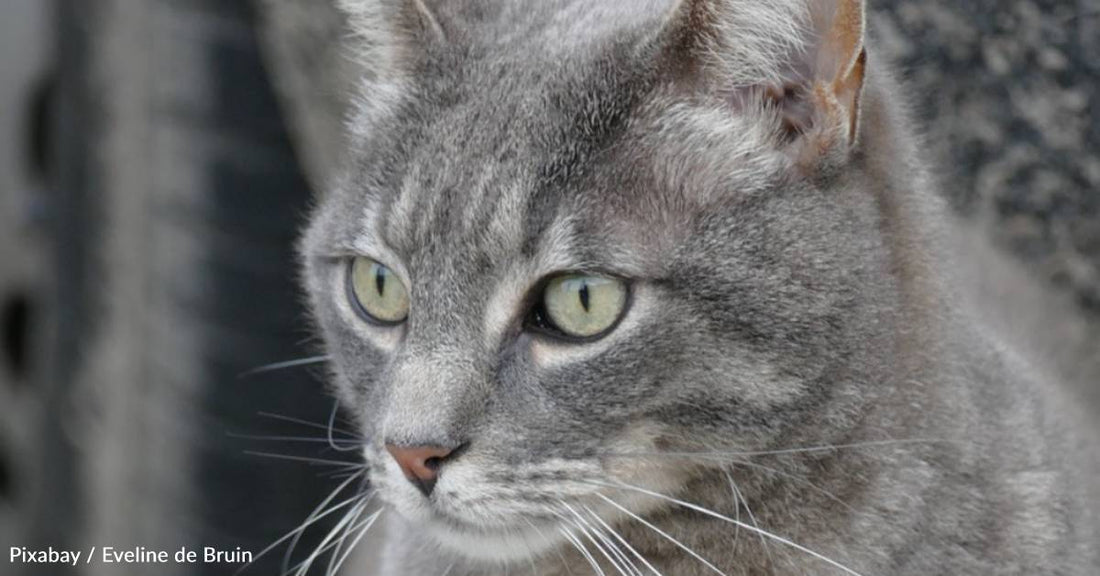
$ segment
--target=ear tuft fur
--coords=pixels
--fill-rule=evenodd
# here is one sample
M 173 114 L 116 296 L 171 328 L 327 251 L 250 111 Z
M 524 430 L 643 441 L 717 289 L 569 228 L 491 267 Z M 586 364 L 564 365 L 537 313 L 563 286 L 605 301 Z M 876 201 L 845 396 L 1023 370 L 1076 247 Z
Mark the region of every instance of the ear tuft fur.
M 679 65 L 688 65 L 729 90 L 750 89 L 772 84 L 779 85 L 790 80 L 789 63 L 805 50 L 810 14 L 805 0 L 678 0 L 670 14 L 670 22 L 666 27 L 666 35 L 670 38 Z
M 356 98 L 347 125 L 353 145 L 368 138 L 376 121 L 391 112 L 405 96 L 409 79 L 428 44 L 446 41 L 444 30 L 436 16 L 422 0 L 336 0 L 346 17 L 353 37 L 347 42 L 360 74 L 358 80 L 360 97 Z
M 445 40 L 445 33 L 436 16 L 422 0 L 337 0 L 338 5 L 346 14 L 354 36 L 353 43 L 357 58 L 370 74 L 378 78 L 392 78 L 399 75 L 408 68 L 417 51 L 422 49 L 425 44 Z

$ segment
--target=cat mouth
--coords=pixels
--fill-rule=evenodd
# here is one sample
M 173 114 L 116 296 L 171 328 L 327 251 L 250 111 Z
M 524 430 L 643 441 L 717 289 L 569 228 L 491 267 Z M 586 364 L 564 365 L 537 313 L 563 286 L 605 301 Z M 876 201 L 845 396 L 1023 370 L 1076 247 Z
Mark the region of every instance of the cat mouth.
M 431 526 L 436 530 L 483 536 L 491 538 L 536 526 L 551 525 L 558 518 L 551 513 L 527 509 L 521 511 L 509 510 L 507 504 L 500 509 L 490 503 L 482 502 L 477 508 L 471 509 L 450 501 L 446 496 L 435 496 L 424 498 L 396 494 L 380 489 L 379 494 L 395 512 L 409 521 L 421 525 Z
M 530 511 L 512 513 L 496 512 L 479 515 L 473 514 L 472 511 L 458 510 L 435 503 L 429 503 L 426 507 L 427 521 L 439 525 L 443 528 L 455 531 L 484 535 L 490 537 L 515 532 L 516 530 L 553 525 L 558 518 L 548 513 L 534 513 Z
M 471 522 L 446 513 L 433 513 L 436 521 L 426 523 L 427 531 L 440 545 L 456 553 L 474 560 L 493 562 L 509 562 L 527 559 L 553 549 L 563 541 L 557 520 L 552 517 L 525 517 L 513 523 L 504 522 L 489 524 Z

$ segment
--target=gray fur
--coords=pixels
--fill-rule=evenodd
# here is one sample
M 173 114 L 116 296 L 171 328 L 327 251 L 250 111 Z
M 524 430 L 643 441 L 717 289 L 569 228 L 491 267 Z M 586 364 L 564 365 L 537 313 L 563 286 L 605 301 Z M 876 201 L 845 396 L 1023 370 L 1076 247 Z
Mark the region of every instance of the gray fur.
M 775 107 L 760 107 L 761 87 L 807 75 L 799 61 L 815 49 L 806 0 L 761 3 L 733 0 L 669 2 L 348 0 L 366 54 L 380 55 L 378 67 L 366 61 L 359 113 L 352 122 L 353 161 L 339 186 L 320 201 L 303 242 L 304 278 L 332 363 L 335 391 L 361 425 L 372 484 L 389 508 L 382 574 L 504 574 L 509 570 L 582 574 L 593 570 L 575 546 L 555 536 L 572 509 L 596 527 L 590 508 L 662 574 L 711 574 L 705 564 L 598 495 L 621 504 L 728 574 L 845 573 L 812 554 L 688 508 L 604 483 L 623 481 L 753 524 L 861 574 L 1096 574 L 1099 569 L 1093 438 L 1054 382 L 1005 344 L 956 298 L 942 242 L 946 220 L 909 127 L 899 90 L 868 41 L 869 62 L 855 147 L 805 170 L 784 133 Z M 522 329 L 532 288 L 548 274 L 575 269 L 612 273 L 632 281 L 633 305 L 613 333 L 590 344 L 558 344 Z M 347 256 L 366 254 L 393 268 L 409 287 L 413 309 L 403 328 L 378 328 L 355 318 L 344 291 Z M 470 446 L 444 468 L 429 502 L 404 479 L 382 447 L 386 443 Z M 617 573 L 594 539 L 586 546 L 608 574 Z M 752 455 L 744 453 L 859 444 L 855 447 Z

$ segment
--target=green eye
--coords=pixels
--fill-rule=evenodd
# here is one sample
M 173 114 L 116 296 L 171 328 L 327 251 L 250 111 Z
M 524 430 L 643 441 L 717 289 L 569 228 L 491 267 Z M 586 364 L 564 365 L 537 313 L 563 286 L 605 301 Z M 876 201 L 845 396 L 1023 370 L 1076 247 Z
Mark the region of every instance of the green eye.
M 627 288 L 623 281 L 608 277 L 587 275 L 565 275 L 551 280 L 546 286 L 543 298 L 544 323 L 568 336 L 579 338 L 591 338 L 601 335 L 614 326 L 623 313 L 627 299 Z
M 356 257 L 351 262 L 348 281 L 350 296 L 361 312 L 371 321 L 389 325 L 401 323 L 407 318 L 409 310 L 409 300 L 407 290 L 401 281 L 391 269 L 371 259 L 363 257 Z

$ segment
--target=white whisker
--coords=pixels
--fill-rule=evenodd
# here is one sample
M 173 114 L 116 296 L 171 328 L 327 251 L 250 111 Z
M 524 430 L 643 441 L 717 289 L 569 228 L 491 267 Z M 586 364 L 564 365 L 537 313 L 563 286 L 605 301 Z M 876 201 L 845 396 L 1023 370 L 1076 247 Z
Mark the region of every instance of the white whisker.
M 329 561 L 325 572 L 326 576 L 333 576 L 335 572 L 337 560 L 343 556 L 342 552 L 347 539 L 367 522 L 356 524 L 357 521 L 366 510 L 370 503 L 370 499 L 366 499 L 361 504 L 358 511 L 350 514 L 351 518 L 350 522 L 342 529 L 340 537 L 333 543 L 335 544 L 329 557 Z
M 731 488 L 735 495 L 735 505 L 738 498 L 744 505 L 750 521 L 753 527 L 759 529 L 759 525 L 749 505 L 747 500 L 734 481 L 732 476 L 729 471 L 724 471 Z M 760 534 L 758 534 L 763 548 L 768 558 L 769 562 L 774 563 L 774 561 L 768 541 Z M 736 508 L 738 515 L 735 526 L 738 534 L 740 530 L 739 506 Z
M 323 424 L 279 414 L 261 411 L 256 414 L 262 417 L 287 422 L 322 430 L 332 429 L 348 436 L 358 437 L 358 434 L 339 428 L 331 428 Z
M 238 574 L 246 569 L 250 565 L 285 541 L 303 531 L 311 525 L 337 511 L 358 500 L 360 497 L 356 496 L 335 505 L 310 520 L 304 522 L 296 528 L 290 531 L 263 549 L 253 557 L 253 561 L 246 564 L 239 569 L 235 574 Z
M 333 449 L 341 452 L 354 451 L 358 449 L 358 446 L 354 446 L 347 448 L 341 448 L 337 446 L 333 438 L 333 431 L 337 410 L 339 405 L 338 402 L 334 401 L 330 414 L 326 431 L 328 442 Z
M 315 560 L 314 556 L 319 557 L 324 553 L 336 546 L 342 539 L 325 544 L 323 543 L 314 549 L 307 558 L 290 567 L 288 558 L 283 569 L 282 575 L 286 576 L 293 572 L 298 573 L 304 566 L 307 572 Z M 344 523 L 350 518 L 358 518 L 362 511 L 358 504 L 353 509 L 345 513 L 338 525 L 334 527 L 330 533 L 340 533 L 346 535 L 346 531 L 350 523 Z
M 944 439 L 890 439 L 886 440 L 847 444 L 829 445 L 761 451 L 737 451 L 645 452 L 601 452 L 600 456 L 615 457 L 665 457 L 698 458 L 749 457 L 821 452 L 916 444 L 957 443 L 956 441 Z
M 582 526 L 579 526 L 582 530 L 589 531 L 604 544 L 602 545 L 594 542 L 608 560 L 619 573 L 624 575 L 637 573 L 637 570 L 629 560 L 611 541 L 607 539 L 597 527 L 591 525 L 580 513 L 563 501 L 560 503 L 568 509 Z M 633 568 L 633 570 L 628 570 L 628 567 Z
M 382 512 L 382 509 L 375 512 L 366 520 L 365 525 L 361 524 L 362 528 L 355 528 L 355 530 L 359 530 L 359 534 L 355 538 L 350 545 L 337 562 L 329 576 L 333 576 L 337 574 L 340 568 L 375 523 Z
M 735 460 L 731 463 L 736 466 L 743 466 L 757 469 L 790 479 L 804 483 L 811 489 L 828 498 L 851 512 L 856 511 L 848 504 L 830 492 L 820 487 L 804 477 L 803 477 L 774 468 L 743 460 Z
M 798 544 L 790 540 L 750 525 L 745 524 L 723 515 L 694 504 L 642 488 L 622 483 L 608 483 L 595 481 L 591 483 L 614 488 L 631 490 L 673 503 L 717 519 L 737 525 L 777 542 L 784 544 L 825 562 L 853 576 L 861 576 L 859 573 L 823 555 Z
M 329 439 L 322 437 L 281 436 L 275 435 L 255 435 L 231 433 L 227 433 L 228 437 L 240 439 L 262 441 L 298 442 L 307 443 L 328 443 Z M 335 441 L 340 443 L 360 445 L 366 443 L 360 440 L 344 439 L 336 439 Z
M 630 576 L 643 576 L 631 558 L 624 553 L 619 547 L 617 543 L 613 540 L 602 530 L 597 527 L 593 526 L 592 529 L 597 538 L 602 541 L 607 548 L 618 560 L 618 566 L 621 566 L 621 572 Z
M 563 535 L 585 558 L 594 571 L 600 576 L 606 576 L 606 575 L 595 559 L 579 539 L 574 535 L 570 531 L 567 527 L 563 526 L 559 529 Z
M 657 576 L 663 576 L 659 571 L 628 543 L 625 539 L 590 508 L 586 506 L 585 510 L 615 538 L 634 556 L 644 565 Z M 640 569 L 637 574 L 641 574 Z
M 707 567 L 716 573 L 722 576 L 727 576 L 725 573 L 705 558 L 700 555 L 693 550 L 659 528 L 626 508 L 605 495 L 597 493 L 596 495 L 635 520 L 652 530 L 684 551 L 702 563 Z
M 341 544 L 356 530 L 363 527 L 366 521 L 356 524 L 355 521 L 361 517 L 367 506 L 370 506 L 371 500 L 367 499 L 357 504 L 354 509 L 347 511 L 341 521 L 328 533 L 332 535 L 339 534 L 339 538 L 327 543 L 323 541 L 315 547 L 309 557 L 284 571 L 283 576 L 296 571 L 304 571 L 308 573 L 316 559 L 330 550 L 335 549 L 329 559 L 329 570 L 335 561 L 335 555 L 340 555 Z
M 364 467 L 365 465 L 361 462 L 341 461 L 290 455 L 258 451 L 244 450 L 243 453 L 256 456 L 278 459 L 311 463 L 312 464 L 335 466 Z
M 323 509 L 324 507 L 350 484 L 355 480 L 360 477 L 362 473 L 350 477 L 339 485 L 316 509 L 307 517 L 302 529 L 297 532 L 284 554 L 282 565 L 283 572 L 287 572 L 294 551 L 297 545 L 304 533 L 304 527 L 313 524 L 317 519 L 318 511 Z M 372 495 L 362 494 L 358 494 L 349 500 L 349 502 L 357 502 L 364 498 L 368 498 Z
M 327 361 L 332 357 L 325 355 L 292 360 L 273 363 L 256 367 L 241 373 L 238 378 L 246 378 L 260 374 L 284 369 L 322 363 Z
M 543 540 L 548 540 L 544 532 L 534 522 L 524 516 L 522 519 L 534 530 L 536 531 Z M 573 575 L 572 571 L 564 555 L 559 548 L 555 546 L 553 549 L 557 554 L 561 560 L 563 566 L 566 570 L 568 574 Z
M 740 511 L 741 505 L 740 503 L 743 499 L 741 494 L 729 471 L 724 470 L 731 490 L 733 500 L 735 515 L 735 520 L 740 521 Z M 736 543 L 740 534 L 740 526 L 735 526 L 734 541 Z M 746 501 L 746 508 L 748 508 Z
M 572 525 L 582 533 L 593 545 L 608 561 L 619 574 L 624 574 L 623 570 L 593 535 L 589 529 L 581 522 L 573 521 Z M 573 509 L 563 502 L 560 503 L 575 516 L 579 516 Z
M 296 576 L 304 576 L 308 571 L 319 556 L 332 547 L 328 544 L 350 523 L 354 522 L 354 520 L 362 510 L 366 503 L 360 502 L 354 507 L 330 530 L 311 554 L 303 561 L 294 567 L 283 573 L 283 576 L 287 576 L 292 570 Z
M 234 575 L 238 575 L 260 558 L 293 536 L 299 535 L 307 528 L 321 519 L 354 502 L 363 496 L 358 495 L 334 505 L 330 508 L 324 509 L 349 483 L 355 479 L 357 475 L 348 479 L 337 487 L 322 503 L 315 508 L 302 524 L 287 533 L 255 555 L 252 560 L 237 570 Z

